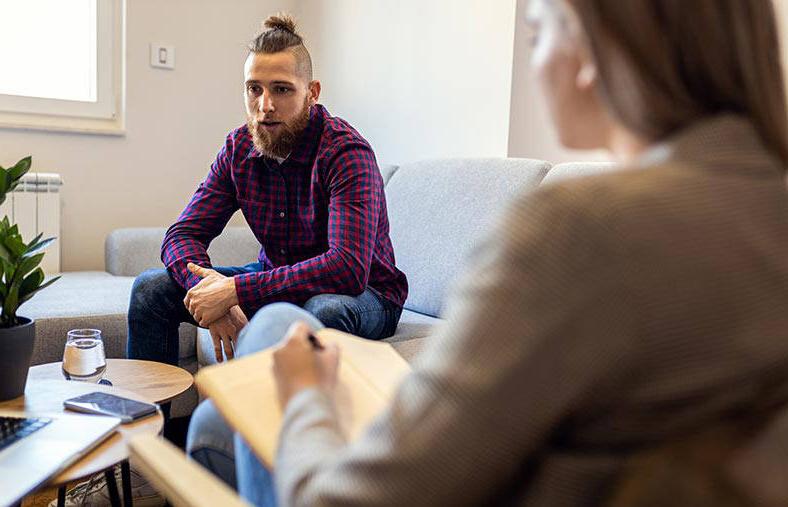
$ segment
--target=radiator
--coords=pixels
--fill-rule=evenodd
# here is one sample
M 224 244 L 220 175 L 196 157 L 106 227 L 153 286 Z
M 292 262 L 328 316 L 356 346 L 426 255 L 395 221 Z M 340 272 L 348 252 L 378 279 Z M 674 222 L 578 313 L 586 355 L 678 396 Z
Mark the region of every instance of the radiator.
M 5 201 L 0 207 L 0 217 L 7 216 L 12 223 L 16 223 L 24 240 L 28 242 L 41 232 L 46 237 L 57 237 L 56 241 L 51 244 L 45 251 L 45 255 L 40 266 L 48 274 L 60 272 L 60 253 L 61 249 L 60 224 L 60 195 L 59 191 L 63 181 L 59 174 L 51 173 L 27 173 L 22 178 L 16 189 L 7 196 Z

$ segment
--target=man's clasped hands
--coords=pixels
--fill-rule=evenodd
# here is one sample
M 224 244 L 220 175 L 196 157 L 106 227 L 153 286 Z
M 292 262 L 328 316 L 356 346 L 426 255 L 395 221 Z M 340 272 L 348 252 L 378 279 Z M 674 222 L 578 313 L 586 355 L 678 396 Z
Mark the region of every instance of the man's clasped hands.
M 310 329 L 304 322 L 293 323 L 282 343 L 275 349 L 273 371 L 277 381 L 279 402 L 284 410 L 289 399 L 302 390 L 312 387 L 319 387 L 328 393 L 332 393 L 336 384 L 339 361 L 339 350 L 335 343 L 328 344 L 317 352 L 309 341 Z M 187 292 L 184 301 L 185 306 L 198 324 L 209 329 L 213 342 L 217 361 L 222 362 L 222 347 L 227 358 L 231 360 L 234 356 L 234 349 L 239 333 L 248 322 L 247 318 L 239 306 L 234 279 L 223 275 L 215 270 L 189 263 L 187 267 L 194 274 L 201 277 L 201 281 Z
M 248 319 L 240 308 L 233 278 L 225 276 L 215 270 L 188 263 L 188 270 L 201 278 L 200 282 L 189 290 L 184 299 L 184 305 L 197 323 L 202 327 L 208 328 L 212 338 L 217 361 L 222 361 L 222 347 L 227 358 L 234 358 L 234 348 L 238 335 L 243 327 L 248 323 Z

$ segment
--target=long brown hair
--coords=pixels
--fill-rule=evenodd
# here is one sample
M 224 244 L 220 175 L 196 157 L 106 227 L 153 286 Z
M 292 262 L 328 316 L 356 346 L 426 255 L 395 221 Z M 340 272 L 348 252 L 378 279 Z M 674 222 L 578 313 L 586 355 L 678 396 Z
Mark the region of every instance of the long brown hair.
M 725 112 L 737 113 L 748 117 L 759 133 L 766 147 L 780 158 L 784 167 L 788 167 L 788 115 L 773 0 L 570 0 L 586 33 L 599 73 L 601 94 L 623 125 L 652 140 L 660 140 L 705 116 Z

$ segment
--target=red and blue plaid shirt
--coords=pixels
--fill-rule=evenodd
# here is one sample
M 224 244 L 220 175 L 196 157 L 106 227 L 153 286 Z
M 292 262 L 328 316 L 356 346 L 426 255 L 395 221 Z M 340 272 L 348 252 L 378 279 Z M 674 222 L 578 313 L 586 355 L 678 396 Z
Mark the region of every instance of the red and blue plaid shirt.
M 262 247 L 258 258 L 263 270 L 234 276 L 237 295 L 243 309 L 249 314 L 270 302 L 285 301 L 302 304 L 312 296 L 324 293 L 359 295 L 369 286 L 391 302 L 402 305 L 407 297 L 407 278 L 395 265 L 382 178 L 371 145 L 344 120 L 331 116 L 322 105 L 312 107 L 309 123 L 289 157 L 280 164 L 260 154 L 254 147 L 247 127 L 243 126 L 231 132 L 207 175 L 178 219 L 168 230 L 162 246 L 162 260 L 177 283 L 187 290 L 198 283 L 199 277 L 187 271 L 188 261 L 203 266 L 211 266 L 206 250 L 211 240 L 219 235 L 235 211 L 240 209 Z

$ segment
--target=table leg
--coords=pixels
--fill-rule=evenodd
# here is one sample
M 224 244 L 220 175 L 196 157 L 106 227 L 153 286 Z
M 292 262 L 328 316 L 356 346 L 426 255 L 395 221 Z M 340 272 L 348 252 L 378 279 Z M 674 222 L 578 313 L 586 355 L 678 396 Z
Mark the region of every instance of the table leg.
M 121 461 L 121 481 L 123 493 L 124 507 L 132 507 L 133 504 L 132 499 L 131 478 L 130 473 L 130 468 L 128 460 Z
M 121 507 L 121 504 L 114 472 L 114 467 L 109 467 L 111 468 L 106 469 L 104 473 L 110 499 L 111 507 Z
M 64 484 L 63 486 L 62 486 L 58 488 L 57 507 L 65 507 L 66 487 Z

